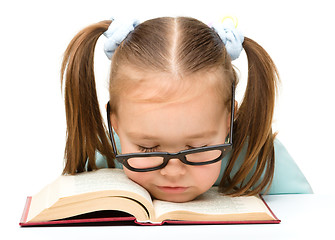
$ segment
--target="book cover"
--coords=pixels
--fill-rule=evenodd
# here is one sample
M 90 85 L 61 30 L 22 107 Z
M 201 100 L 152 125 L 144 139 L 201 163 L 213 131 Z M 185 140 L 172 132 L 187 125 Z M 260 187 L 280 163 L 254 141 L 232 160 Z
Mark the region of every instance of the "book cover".
M 213 225 L 218 224 L 279 224 L 281 221 L 275 215 L 266 203 L 262 197 L 260 197 L 273 216 L 274 220 L 259 220 L 237 221 L 186 221 L 170 220 L 166 220 L 160 223 L 142 222 L 138 222 L 135 217 L 123 212 L 117 211 L 100 211 L 81 215 L 70 218 L 51 221 L 31 222 L 26 222 L 30 207 L 31 201 L 31 197 L 27 197 L 26 203 L 23 212 L 19 225 L 22 227 L 26 227 L 59 226 L 91 226 L 130 225 L 159 226 L 165 224 L 181 224 L 185 225 L 192 224 L 209 224 Z

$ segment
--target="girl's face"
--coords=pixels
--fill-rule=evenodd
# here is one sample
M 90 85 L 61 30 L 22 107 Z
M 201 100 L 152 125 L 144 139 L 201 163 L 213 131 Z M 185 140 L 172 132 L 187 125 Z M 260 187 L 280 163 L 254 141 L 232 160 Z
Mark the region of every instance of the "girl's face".
M 172 153 L 187 149 L 218 144 L 223 144 L 229 131 L 230 122 L 227 107 L 223 105 L 223 100 L 219 98 L 216 90 L 212 87 L 202 87 L 188 96 L 179 101 L 159 102 L 161 101 L 139 101 L 131 97 L 124 96 L 119 99 L 118 112 L 112 115 L 112 124 L 119 137 L 123 154 L 127 153 L 160 151 Z M 200 166 L 193 166 L 184 164 L 178 159 L 171 159 L 164 169 L 148 172 L 134 172 L 124 167 L 124 172 L 128 177 L 148 190 L 153 197 L 157 199 L 174 202 L 183 202 L 192 200 L 209 189 L 215 182 L 219 175 L 221 167 L 221 161 L 212 164 Z M 145 92 L 153 92 L 147 84 L 145 89 L 141 89 Z

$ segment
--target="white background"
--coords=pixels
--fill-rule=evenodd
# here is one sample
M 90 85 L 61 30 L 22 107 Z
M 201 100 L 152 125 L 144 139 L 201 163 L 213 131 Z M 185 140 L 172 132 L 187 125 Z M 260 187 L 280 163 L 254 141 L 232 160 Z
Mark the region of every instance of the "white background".
M 61 94 L 60 77 L 60 66 L 63 53 L 68 43 L 77 32 L 88 25 L 112 17 L 124 16 L 138 18 L 142 20 L 159 16 L 189 16 L 197 18 L 207 23 L 218 21 L 224 16 L 231 15 L 238 17 L 239 25 L 245 36 L 252 38 L 264 47 L 276 63 L 281 76 L 281 82 L 274 123 L 274 129 L 279 132 L 278 137 L 285 145 L 309 181 L 316 194 L 327 194 L 333 192 L 334 153 L 335 115 L 334 106 L 334 72 L 335 38 L 334 27 L 335 17 L 332 1 L 238 1 L 234 0 L 206 1 L 111 1 L 64 1 L 22 1 L 13 1 L 0 2 L 0 115 L 1 205 L 0 227 L 10 231 L 20 231 L 18 224 L 26 196 L 34 194 L 62 173 L 66 128 L 63 98 Z M 108 99 L 107 83 L 109 62 L 103 52 L 104 37 L 100 38 L 96 50 L 96 78 L 100 102 L 102 111 Z M 241 100 L 247 70 L 245 53 L 233 63 L 241 70 L 241 86 L 236 90 Z

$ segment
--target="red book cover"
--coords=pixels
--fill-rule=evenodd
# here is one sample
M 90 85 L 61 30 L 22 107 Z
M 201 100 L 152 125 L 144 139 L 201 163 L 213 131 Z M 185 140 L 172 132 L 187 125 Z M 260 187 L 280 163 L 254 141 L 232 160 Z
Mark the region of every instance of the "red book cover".
M 197 224 L 255 224 L 277 224 L 281 222 L 274 214 L 266 203 L 263 198 L 261 198 L 273 216 L 275 220 L 255 221 L 256 220 L 248 221 L 186 221 L 166 220 L 161 223 L 139 222 L 136 221 L 136 218 L 126 213 L 121 212 L 117 211 L 102 211 L 93 213 L 83 214 L 83 215 L 70 218 L 51 221 L 37 222 L 26 222 L 30 206 L 31 201 L 31 197 L 27 197 L 25 207 L 19 225 L 22 227 L 45 226 L 64 226 L 62 225 L 71 226 L 79 226 L 83 225 L 88 226 L 111 225 L 138 225 L 153 226 L 157 226 L 165 224 L 181 224 L 185 225 L 192 224 L 192 225 Z

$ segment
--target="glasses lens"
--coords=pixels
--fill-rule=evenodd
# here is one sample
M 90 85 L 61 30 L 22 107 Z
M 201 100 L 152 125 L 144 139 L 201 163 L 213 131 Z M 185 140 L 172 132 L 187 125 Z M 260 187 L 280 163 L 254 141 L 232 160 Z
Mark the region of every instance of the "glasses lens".
M 186 155 L 186 157 L 187 161 L 192 162 L 198 163 L 201 162 L 208 162 L 217 159 L 221 154 L 221 150 L 209 150 L 211 151 L 207 151 L 196 153 Z
M 163 164 L 163 157 L 155 156 L 151 156 L 153 157 L 141 157 L 129 158 L 128 160 L 128 164 L 132 167 L 138 169 L 143 169 L 157 167 Z

